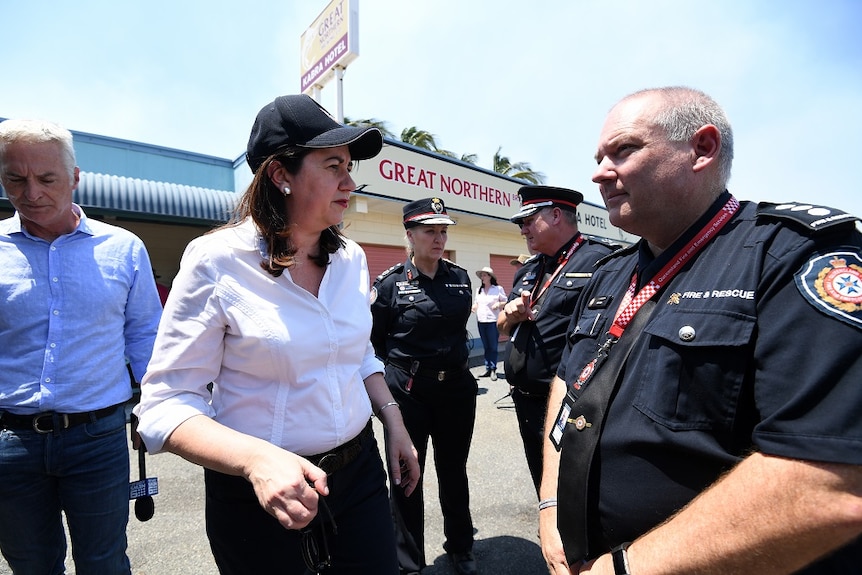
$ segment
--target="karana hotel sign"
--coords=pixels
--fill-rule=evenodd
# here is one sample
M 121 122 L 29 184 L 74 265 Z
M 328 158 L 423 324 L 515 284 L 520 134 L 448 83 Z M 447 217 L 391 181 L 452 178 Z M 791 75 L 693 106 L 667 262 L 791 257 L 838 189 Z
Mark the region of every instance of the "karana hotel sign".
M 332 0 L 301 37 L 301 92 L 310 94 L 316 86 L 321 87 L 332 78 L 336 66 L 344 68 L 358 57 L 358 0 Z

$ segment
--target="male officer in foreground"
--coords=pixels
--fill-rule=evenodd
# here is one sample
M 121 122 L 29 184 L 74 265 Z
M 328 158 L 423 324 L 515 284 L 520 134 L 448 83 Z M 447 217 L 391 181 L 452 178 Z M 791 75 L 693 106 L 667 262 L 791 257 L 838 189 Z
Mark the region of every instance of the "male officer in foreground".
M 528 465 L 537 493 L 541 478 L 544 419 L 549 387 L 565 344 L 565 334 L 577 297 L 591 276 L 595 263 L 612 250 L 612 246 L 583 236 L 578 230 L 577 206 L 584 199 L 580 192 L 563 188 L 533 185 L 520 187 L 521 209 L 510 220 L 521 228 L 531 254 L 536 254 L 516 274 L 508 302 L 497 318 L 499 332 L 511 336 L 504 355 L 504 367 L 507 381 L 510 385 Z
M 755 204 L 737 201 L 726 189 L 733 155 L 732 131 L 723 111 L 708 95 L 685 87 L 641 91 L 625 98 L 610 111 L 599 139 L 595 174 L 612 224 L 643 238 L 638 244 L 604 260 L 579 301 L 569 332 L 570 343 L 553 383 L 548 413 L 549 427 L 539 515 L 542 550 L 553 573 L 751 573 L 858 574 L 862 558 L 862 334 L 862 239 L 854 217 L 832 209 L 802 204 Z

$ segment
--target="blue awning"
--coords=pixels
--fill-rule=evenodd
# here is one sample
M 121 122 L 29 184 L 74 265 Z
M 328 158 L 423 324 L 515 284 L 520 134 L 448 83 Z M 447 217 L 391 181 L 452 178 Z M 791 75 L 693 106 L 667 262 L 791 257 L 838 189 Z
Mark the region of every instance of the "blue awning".
M 217 224 L 226 222 L 241 197 L 233 191 L 223 191 L 170 183 L 101 174 L 81 172 L 78 187 L 73 194 L 73 201 L 86 209 L 91 208 L 100 213 L 116 216 L 201 224 Z M 0 186 L 0 196 L 7 202 L 5 193 Z

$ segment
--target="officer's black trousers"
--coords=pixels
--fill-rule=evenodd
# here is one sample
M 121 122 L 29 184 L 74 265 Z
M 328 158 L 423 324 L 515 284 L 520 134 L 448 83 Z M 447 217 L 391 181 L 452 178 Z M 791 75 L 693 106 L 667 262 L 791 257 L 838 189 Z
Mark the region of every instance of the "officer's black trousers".
M 528 466 L 537 494 L 541 483 L 543 460 L 544 426 L 547 404 L 547 396 L 532 394 L 528 395 L 515 388 L 512 392 L 512 398 L 514 403 L 521 436 Z
M 469 490 L 466 468 L 474 425 L 476 406 L 477 382 L 470 372 L 465 370 L 461 377 L 442 382 L 429 378 L 415 378 L 409 392 L 406 388 L 409 374 L 390 365 L 386 369 L 386 380 L 394 397 L 399 404 L 406 427 L 419 454 L 423 479 L 429 437 L 432 442 L 445 535 L 444 549 L 450 553 L 471 551 L 473 543 L 473 525 L 469 507 Z M 418 571 L 426 566 L 424 547 L 424 499 L 422 482 L 409 498 L 397 486 L 391 489 L 391 502 L 395 521 L 399 563 L 403 572 Z

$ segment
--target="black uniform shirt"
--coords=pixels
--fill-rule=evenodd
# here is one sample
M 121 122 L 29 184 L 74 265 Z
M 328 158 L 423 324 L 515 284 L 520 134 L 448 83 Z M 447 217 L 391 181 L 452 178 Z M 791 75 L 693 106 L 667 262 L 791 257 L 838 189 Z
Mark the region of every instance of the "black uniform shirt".
M 377 277 L 373 287 L 371 308 L 373 317 L 371 340 L 377 356 L 382 359 L 419 360 L 433 365 L 435 370 L 460 369 L 468 360 L 466 323 L 471 313 L 472 299 L 471 282 L 467 271 L 449 260 L 441 259 L 434 279 L 421 274 L 410 261 L 394 266 Z
M 862 237 L 849 216 L 826 208 L 744 203 L 726 227 L 655 296 L 656 306 L 628 358 L 619 388 L 608 409 L 597 452 L 601 465 L 593 464 L 588 502 L 591 549 L 596 550 L 633 540 L 673 514 L 753 450 L 780 457 L 862 465 Z M 604 340 L 638 263 L 650 259 L 631 247 L 603 261 L 583 295 L 569 329 L 570 344 L 557 370 L 572 396 L 578 396 L 571 385 Z M 578 432 L 569 424 L 563 437 L 560 467 L 560 497 L 564 496 L 564 476 L 577 470 L 567 467 L 566 454 L 578 449 Z M 804 571 L 808 573 L 846 572 L 837 567 L 850 556 L 862 554 L 862 541 L 830 558 L 837 563 Z M 675 244 L 647 266 L 651 269 L 661 268 L 680 246 Z M 705 218 L 716 212 L 727 198 L 724 194 Z M 691 240 L 696 228 L 682 242 Z
M 512 331 L 513 338 L 508 342 L 504 356 L 504 367 L 507 383 L 529 393 L 547 394 L 565 345 L 565 334 L 579 295 L 591 276 L 597 261 L 611 252 L 616 246 L 596 240 L 585 239 L 549 286 L 544 295 L 533 309 L 535 320 L 522 322 Z M 548 276 L 554 272 L 570 247 L 580 234 L 576 234 L 553 256 L 539 254 L 528 260 L 515 276 L 513 288 L 509 296 L 509 301 L 521 297 L 521 291 L 541 290 Z

